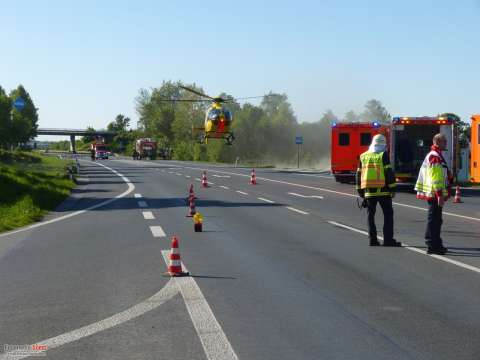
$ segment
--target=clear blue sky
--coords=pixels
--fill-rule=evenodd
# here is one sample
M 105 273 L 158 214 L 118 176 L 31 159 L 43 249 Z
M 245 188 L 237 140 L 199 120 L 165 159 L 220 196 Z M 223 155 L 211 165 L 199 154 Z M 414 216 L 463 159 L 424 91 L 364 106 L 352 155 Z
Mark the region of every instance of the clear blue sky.
M 29 91 L 39 109 L 40 127 L 103 127 L 120 112 L 137 121 L 134 101 L 139 89 L 159 86 L 164 79 L 194 82 L 210 94 L 226 92 L 235 96 L 261 95 L 271 90 L 287 94 L 299 121 L 314 121 L 319 119 L 324 111 L 330 108 L 341 118 L 348 110 L 361 111 L 364 103 L 371 98 L 380 99 L 392 115 L 433 115 L 443 112 L 456 112 L 466 121 L 474 113 L 480 112 L 479 92 L 480 80 L 480 0 L 394 1 L 226 1 L 222 2 L 196 1 L 43 1 L 3 1 L 0 16 L 2 32 L 2 49 L 0 59 L 0 85 L 9 91 L 20 83 Z

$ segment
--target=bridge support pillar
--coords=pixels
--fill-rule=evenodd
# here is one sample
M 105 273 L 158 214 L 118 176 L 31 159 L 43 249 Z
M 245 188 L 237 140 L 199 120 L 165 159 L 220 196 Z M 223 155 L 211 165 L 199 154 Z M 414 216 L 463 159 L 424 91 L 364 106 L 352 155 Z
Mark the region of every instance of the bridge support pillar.
M 75 139 L 75 135 L 70 135 L 70 151 L 74 154 L 76 154 L 76 148 Z

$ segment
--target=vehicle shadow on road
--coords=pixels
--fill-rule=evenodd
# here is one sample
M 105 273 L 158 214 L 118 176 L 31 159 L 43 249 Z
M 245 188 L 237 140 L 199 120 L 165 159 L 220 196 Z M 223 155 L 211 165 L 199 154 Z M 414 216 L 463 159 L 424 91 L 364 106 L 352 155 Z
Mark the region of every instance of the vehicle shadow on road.
M 159 198 L 151 198 L 145 197 L 140 199 L 129 197 L 116 199 L 106 206 L 103 206 L 95 209 L 91 209 L 91 211 L 109 211 L 113 209 L 120 210 L 141 209 L 139 206 L 138 201 L 145 201 L 148 207 L 142 209 L 161 209 L 183 207 L 187 209 L 188 205 L 185 197 Z M 214 200 L 208 200 L 196 199 L 195 204 L 196 208 L 218 207 L 221 208 L 235 208 L 246 207 L 265 208 L 286 206 L 284 204 L 278 203 L 273 204 L 260 202 L 234 202 Z M 85 206 L 91 206 L 98 203 L 107 201 L 114 198 L 108 197 L 99 199 L 98 197 L 90 196 L 82 196 L 81 199 Z M 81 208 L 71 209 L 70 207 L 60 211 L 82 210 Z

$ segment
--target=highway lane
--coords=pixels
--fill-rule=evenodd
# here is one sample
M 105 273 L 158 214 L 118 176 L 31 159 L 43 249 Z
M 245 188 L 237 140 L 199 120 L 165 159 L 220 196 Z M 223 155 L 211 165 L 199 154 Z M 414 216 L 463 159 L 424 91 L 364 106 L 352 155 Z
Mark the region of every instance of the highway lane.
M 213 175 L 215 171 L 232 174 L 230 178 L 221 178 L 222 181 L 237 181 L 239 186 L 248 189 L 260 197 L 266 191 L 272 192 L 279 201 L 294 204 L 312 209 L 317 215 L 322 217 L 325 212 L 325 207 L 329 208 L 327 217 L 359 229 L 366 230 L 366 210 L 360 211 L 356 204 L 355 191 L 352 185 L 335 183 L 329 176 L 321 175 L 321 177 L 307 176 L 302 173 L 256 169 L 259 186 L 253 190 L 249 185 L 247 177 L 250 173 L 250 169 L 234 169 L 226 167 L 221 169 L 217 167 L 210 167 L 212 175 L 208 179 L 215 179 Z M 445 243 L 453 249 L 450 256 L 475 266 L 480 266 L 478 239 L 480 231 L 480 214 L 478 210 L 480 203 L 480 194 L 470 190 L 470 196 L 464 199 L 465 203 L 459 204 L 454 204 L 449 200 L 444 212 L 461 216 L 445 215 L 443 234 Z M 411 245 L 424 247 L 423 233 L 425 229 L 426 213 L 425 202 L 416 199 L 412 192 L 400 191 L 395 198 L 395 221 L 396 237 Z M 287 195 L 290 193 L 312 196 L 319 195 L 324 196 L 324 200 Z M 381 230 L 382 222 L 381 216 L 377 216 L 377 227 Z M 299 187 L 289 186 L 284 183 L 299 184 Z M 262 177 L 270 180 L 279 181 L 282 183 L 262 180 Z M 198 165 L 188 165 L 188 167 L 202 167 Z M 241 174 L 246 177 L 232 175 Z
M 369 248 L 365 236 L 331 225 L 330 219 L 364 229 L 364 216 L 354 206 L 354 198 L 339 194 L 295 188 L 288 184 L 260 182 L 258 186 L 248 185 L 248 178 L 217 173 L 220 177 L 213 176 L 217 167 L 207 167 L 212 187 L 205 189 L 199 187 L 200 165 L 158 161 L 152 162 L 110 161 L 105 163 L 134 180 L 135 192 L 102 208 L 22 235 L 18 248 L 8 251 L 0 261 L 0 285 L 9 295 L 0 299 L 0 342 L 22 344 L 48 338 L 114 314 L 147 298 L 167 283 L 159 274 L 166 268 L 159 251 L 169 247 L 169 235 L 176 234 L 180 237 L 182 259 L 189 268 L 238 357 L 247 359 L 334 358 L 349 359 L 473 359 L 479 352 L 479 274 L 403 249 Z M 206 358 L 182 297 L 176 296 L 151 312 L 116 327 L 47 352 L 50 358 Z M 259 170 L 257 176 L 347 192 L 348 187 L 334 184 L 328 179 L 280 173 Z M 205 219 L 205 233 L 194 233 L 191 219 L 186 217 L 185 198 L 192 180 L 199 198 L 197 204 Z M 396 208 L 398 220 L 409 224 L 408 234 L 421 245 L 422 212 Z M 125 185 L 112 183 L 107 197 L 123 192 Z M 161 226 L 167 237 L 154 238 L 149 226 Z M 475 238 L 457 234 L 459 240 L 474 244 Z M 308 196 L 321 194 L 324 199 L 299 197 L 288 192 Z M 99 174 L 106 177 L 105 182 L 118 182 L 118 177 Z M 150 211 L 153 218 L 145 219 L 142 211 Z M 145 201 L 148 208 L 138 208 L 138 201 Z M 462 256 L 461 261 L 475 261 L 474 257 Z M 88 202 L 96 196 L 85 194 Z M 240 172 L 226 168 L 219 171 Z
M 325 220 L 329 218 L 337 219 L 341 214 L 345 221 L 357 217 L 360 226 L 364 226 L 362 217 L 355 208 L 351 208 L 351 203 L 345 203 L 344 197 L 333 197 L 327 205 L 316 202 L 318 209 L 312 211 L 313 205 L 310 199 L 295 198 L 295 200 L 285 197 L 279 198 L 280 194 L 286 194 L 286 189 L 274 190 L 275 186 L 263 184 L 253 187 L 247 184 L 244 178 L 215 178 L 210 170 L 209 179 L 216 184 L 210 189 L 199 189 L 200 196 L 207 191 L 209 198 L 219 191 L 226 193 L 220 196 L 236 196 L 240 201 L 255 200 L 259 194 L 268 199 L 275 199 L 277 204 L 296 206 L 300 209 L 310 211 L 309 220 L 302 216 L 295 218 L 296 214 L 291 215 L 284 208 L 276 207 L 270 209 L 276 212 L 270 225 L 265 224 L 268 208 L 261 208 L 260 214 L 251 217 L 252 208 L 234 217 L 227 227 L 229 233 L 236 229 L 235 233 L 242 234 L 260 226 L 255 235 L 241 237 L 244 247 L 246 239 L 253 239 L 254 246 L 246 253 L 257 254 L 261 244 L 269 243 L 269 239 L 283 239 L 272 243 L 264 252 L 277 254 L 280 248 L 279 244 L 289 244 L 294 239 L 303 239 L 310 244 L 314 244 L 330 255 L 330 250 L 346 262 L 366 262 L 367 269 L 361 269 L 361 274 L 378 261 L 378 253 L 395 254 L 388 258 L 389 263 L 378 267 L 379 272 L 389 269 L 388 273 L 397 266 L 401 279 L 394 277 L 391 281 L 407 285 L 402 291 L 403 296 L 408 297 L 407 308 L 419 306 L 429 309 L 434 312 L 449 314 L 460 324 L 459 317 L 467 324 L 472 322 L 471 317 L 478 316 L 478 301 L 474 294 L 479 292 L 477 275 L 427 257 L 399 249 L 375 249 L 373 258 L 366 258 L 360 255 L 364 251 L 373 251 L 366 246 L 366 238 L 354 233 L 337 229 L 333 233 L 329 227 L 316 228 Z M 199 176 L 198 170 L 188 169 L 171 169 L 162 174 L 166 180 L 172 176 L 172 181 L 176 181 L 177 173 L 187 174 L 193 178 Z M 437 328 L 432 322 L 435 318 L 433 314 L 430 320 L 416 313 L 407 326 L 419 323 L 425 329 Z M 301 267 L 308 257 L 284 266 L 289 270 Z M 452 308 L 455 303 L 468 292 L 472 297 L 461 306 Z M 416 294 L 420 298 L 429 299 L 430 303 L 411 305 L 410 301 L 416 301 Z M 440 337 L 445 341 L 451 336 L 452 328 L 446 328 Z M 223 225 L 227 220 L 227 216 L 231 211 L 226 212 L 220 207 L 219 218 L 221 215 Z M 418 222 L 417 227 L 420 234 L 424 226 L 415 214 L 414 220 Z M 366 299 L 372 298 L 369 287 L 364 283 L 366 290 L 364 294 Z M 332 247 L 325 251 L 325 238 L 332 241 Z M 457 290 L 452 293 L 445 293 L 445 288 L 451 286 Z M 376 275 L 370 272 L 365 276 L 374 282 Z M 414 335 L 421 338 L 420 342 L 431 343 L 419 334 Z M 454 355 L 443 348 L 445 358 Z M 402 219 L 404 215 L 411 215 L 411 210 L 398 215 Z M 236 189 L 246 193 L 249 197 L 236 193 Z M 450 343 L 449 349 L 456 352 L 457 348 Z M 321 237 L 322 244 L 317 243 L 319 234 L 326 235 Z M 460 275 L 466 275 L 462 279 L 462 284 L 457 283 Z M 274 230 L 280 227 L 280 235 Z M 237 211 L 245 208 L 231 208 Z M 228 187 L 228 189 L 220 188 L 219 185 Z M 471 337 L 471 335 L 464 334 L 465 338 Z M 415 322 L 417 315 L 421 320 Z M 300 223 L 300 228 L 293 230 Z M 360 272 L 356 267 L 354 273 Z M 294 254 L 296 250 L 289 248 Z M 234 261 L 230 258 L 229 265 Z M 400 255 L 397 250 L 403 251 Z M 423 241 L 419 238 L 419 244 Z M 398 292 L 397 286 L 393 286 Z M 373 313 L 376 309 L 370 309 Z M 286 218 L 289 222 L 285 223 Z

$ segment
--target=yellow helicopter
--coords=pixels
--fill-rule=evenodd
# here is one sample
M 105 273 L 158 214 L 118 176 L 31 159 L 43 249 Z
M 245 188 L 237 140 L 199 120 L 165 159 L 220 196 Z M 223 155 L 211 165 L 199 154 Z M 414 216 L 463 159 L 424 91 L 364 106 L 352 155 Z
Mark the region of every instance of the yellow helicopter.
M 189 99 L 163 100 L 173 102 L 177 101 L 192 102 L 211 102 L 210 106 L 206 111 L 204 125 L 203 127 L 193 127 L 192 130 L 195 137 L 197 137 L 199 143 L 203 144 L 207 144 L 209 139 L 224 139 L 227 145 L 232 145 L 235 138 L 234 134 L 230 129 L 233 118 L 231 111 L 222 104 L 239 100 L 258 98 L 265 97 L 263 96 L 259 96 L 240 98 L 222 98 L 221 96 L 213 97 L 210 96 L 193 89 L 179 85 L 180 88 L 204 98 L 205 99 Z

